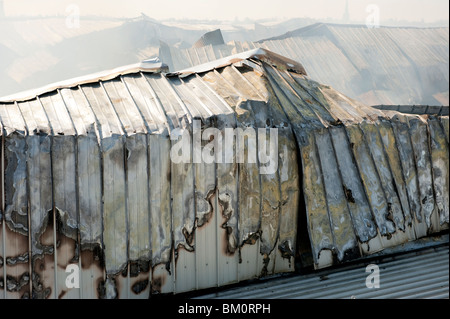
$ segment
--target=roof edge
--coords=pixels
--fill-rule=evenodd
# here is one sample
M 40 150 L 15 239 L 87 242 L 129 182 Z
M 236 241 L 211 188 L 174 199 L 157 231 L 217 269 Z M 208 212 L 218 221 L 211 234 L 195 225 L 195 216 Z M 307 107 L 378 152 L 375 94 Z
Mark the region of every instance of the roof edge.
M 223 58 L 176 72 L 168 72 L 168 66 L 157 59 L 146 60 L 140 63 L 128 65 L 117 68 L 67 80 L 55 83 L 39 88 L 17 93 L 0 98 L 0 103 L 7 103 L 22 102 L 33 99 L 41 95 L 60 89 L 72 88 L 80 85 L 113 79 L 119 76 L 141 72 L 152 73 L 164 73 L 167 77 L 176 76 L 185 77 L 194 74 L 207 72 L 247 60 L 256 60 L 265 62 L 274 66 L 280 69 L 304 75 L 307 75 L 306 71 L 301 63 L 265 49 L 259 48 Z
M 296 61 L 263 48 L 258 48 L 237 54 L 206 63 L 198 65 L 178 71 L 173 72 L 166 74 L 169 76 L 179 76 L 184 77 L 192 74 L 208 72 L 212 70 L 225 67 L 243 61 L 253 59 L 265 62 L 283 70 L 287 70 L 298 74 L 307 75 L 306 71 L 302 64 Z
M 28 90 L 2 97 L 0 97 L 0 103 L 6 103 L 21 102 L 34 99 L 38 96 L 60 89 L 71 88 L 79 85 L 97 82 L 100 81 L 105 81 L 113 79 L 121 75 L 125 75 L 140 72 L 144 72 L 159 73 L 168 72 L 168 66 L 160 61 L 159 59 L 149 59 L 151 60 L 146 60 L 140 63 L 132 64 L 123 66 L 109 70 L 102 71 L 54 83 L 35 89 Z

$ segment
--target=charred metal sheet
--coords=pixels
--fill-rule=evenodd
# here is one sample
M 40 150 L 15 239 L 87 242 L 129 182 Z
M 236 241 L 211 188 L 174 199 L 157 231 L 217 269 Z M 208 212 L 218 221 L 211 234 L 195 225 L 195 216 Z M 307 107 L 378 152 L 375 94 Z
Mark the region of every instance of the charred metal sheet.
M 286 115 L 291 123 L 300 151 L 303 176 L 303 186 L 305 197 L 306 208 L 309 225 L 314 261 L 317 267 L 325 267 L 333 264 L 332 256 L 332 252 L 334 248 L 334 241 L 331 229 L 329 216 L 327 207 L 325 191 L 323 187 L 322 176 L 313 133 L 302 129 L 307 127 L 303 117 L 288 98 L 282 92 L 276 81 L 277 74 L 270 68 L 266 68 L 270 83 L 283 108 Z M 311 197 L 309 194 L 315 194 Z
M 256 109 L 264 109 L 263 118 L 259 117 L 258 127 L 266 127 L 266 137 L 270 133 L 270 129 L 277 129 L 277 145 L 269 144 L 267 147 L 272 154 L 278 154 L 278 167 L 276 176 L 272 176 L 272 182 L 276 177 L 279 189 L 272 188 L 272 192 L 276 195 L 279 191 L 278 233 L 277 237 L 271 239 L 276 240 L 274 249 L 276 249 L 273 257 L 269 256 L 273 261 L 273 272 L 286 271 L 290 271 L 293 266 L 293 260 L 295 256 L 297 217 L 299 195 L 299 178 L 297 154 L 295 139 L 292 130 L 284 113 L 277 100 L 269 90 L 265 90 L 268 86 L 261 73 L 257 72 L 243 72 L 244 77 L 258 90 L 265 101 L 264 103 L 258 102 Z M 274 221 L 269 218 L 266 223 L 263 214 L 262 225 L 263 226 L 261 239 L 265 238 L 264 228 L 273 234 L 274 228 L 272 225 Z M 262 241 L 262 250 L 266 247 L 272 248 L 267 243 L 271 241 Z M 265 197 L 263 188 L 263 204 Z M 269 165 L 274 165 L 277 163 L 269 163 Z M 271 148 L 278 148 L 276 151 Z M 264 180 L 262 185 L 265 185 Z
M 322 268 L 371 254 L 448 228 L 448 117 L 420 117 L 368 107 L 306 77 L 299 65 L 265 50 L 257 50 L 175 74 L 134 70 L 38 94 L 34 99 L 0 104 L 3 152 L 2 177 L 5 186 L 2 190 L 0 267 L 4 296 L 15 298 L 146 298 L 154 294 L 177 293 L 229 284 L 271 274 L 293 271 L 299 254 L 308 254 L 316 268 Z M 66 268 L 69 264 L 80 267 L 80 290 L 66 287 Z M 190 59 L 206 61 L 218 53 L 205 46 L 201 52 L 192 50 Z M 187 156 L 177 163 L 172 156 L 176 150 Z M 273 153 L 277 162 L 265 161 Z M 305 225 L 299 234 L 299 222 Z
M 342 179 L 342 187 L 353 222 L 356 235 L 361 243 L 366 243 L 377 236 L 377 226 L 372 215 L 370 206 L 369 206 L 364 189 L 359 176 L 358 170 L 353 157 L 350 144 L 347 137 L 345 127 L 332 127 L 329 130 L 335 151 L 337 162 Z
M 217 214 L 216 222 L 217 242 L 216 246 L 217 251 L 218 265 L 217 264 L 218 285 L 222 285 L 239 281 L 240 276 L 239 267 L 239 240 L 238 225 L 239 221 L 238 202 L 239 168 L 239 164 L 234 161 L 231 164 L 225 161 L 216 164 L 217 181 L 217 202 L 216 200 Z M 224 128 L 230 128 L 235 129 L 237 125 L 236 117 L 232 108 L 236 108 L 237 100 L 233 98 L 238 95 L 233 88 L 222 76 L 218 71 L 206 73 L 202 75 L 202 80 L 206 83 L 227 103 L 228 107 L 232 112 L 227 112 L 217 121 L 216 126 L 221 132 L 221 139 L 225 140 L 225 135 Z M 232 158 L 236 152 L 236 143 L 234 143 L 222 151 L 225 158 Z M 230 96 L 230 92 L 233 92 L 233 97 Z
M 403 242 L 407 240 L 405 224 L 405 220 L 398 196 L 398 195 L 394 188 L 394 182 L 392 177 L 392 173 L 385 155 L 382 142 L 376 124 L 370 124 L 366 122 L 362 122 L 360 127 L 362 131 L 374 164 L 386 201 L 386 207 L 387 213 L 386 218 L 392 222 L 396 230 L 390 239 L 393 243 L 397 242 Z
M 36 99 L 31 101 L 18 104 L 21 112 L 23 114 L 28 133 L 25 138 L 27 189 L 27 200 L 29 204 L 30 246 L 28 250 L 30 252 L 32 293 L 32 298 L 56 298 L 55 265 L 55 256 L 54 223 L 55 219 L 53 202 L 51 150 L 52 146 L 52 130 L 49 124 L 47 115 L 40 99 Z
M 258 260 L 261 230 L 261 182 L 259 173 L 259 169 L 256 157 L 257 153 L 251 151 L 257 150 L 257 136 L 252 115 L 251 100 L 259 100 L 257 92 L 240 73 L 234 66 L 230 66 L 223 69 L 220 75 L 221 80 L 234 88 L 233 90 L 237 96 L 250 96 L 250 100 L 246 98 L 238 101 L 232 106 L 236 113 L 236 141 L 234 147 L 235 160 L 234 161 L 237 165 L 237 175 L 238 185 L 236 197 L 238 217 L 237 222 L 238 237 L 237 237 L 236 247 L 231 247 L 230 252 L 232 253 L 238 248 L 241 267 L 239 269 L 238 279 L 249 279 L 255 276 L 255 271 L 258 267 Z M 256 261 L 256 266 L 252 263 Z M 232 228 L 227 231 L 233 231 Z
M 355 259 L 360 256 L 359 250 L 354 232 L 349 210 L 347 205 L 347 201 L 345 191 L 342 185 L 342 180 L 339 173 L 337 162 L 331 139 L 326 128 L 316 133 L 315 139 L 317 146 L 318 153 L 320 161 L 327 200 L 327 204 L 330 217 L 330 223 L 334 239 L 334 245 L 337 252 L 337 257 L 340 262 L 347 260 Z
M 256 127 L 254 121 L 252 114 L 252 107 L 250 101 L 243 101 L 235 106 L 236 118 L 236 128 L 241 129 L 243 135 L 248 137 L 237 136 L 236 141 L 236 156 L 243 156 L 244 161 L 235 161 L 239 163 L 239 186 L 238 191 L 239 231 L 239 246 L 246 244 L 254 245 L 260 234 L 261 202 L 261 183 L 258 165 L 255 153 L 251 154 L 250 150 L 257 150 L 257 142 L 256 131 L 252 128 Z M 236 89 L 238 94 L 243 95 L 240 91 L 248 92 L 256 101 L 259 97 L 254 93 L 255 91 L 234 67 L 224 68 L 221 76 Z
M 422 210 L 422 215 L 429 231 L 433 226 L 435 227 L 438 225 L 432 225 L 431 216 L 435 208 L 434 190 L 433 189 L 431 155 L 429 149 L 429 140 L 428 129 L 425 120 L 420 117 L 409 117 L 409 125 L 411 138 L 415 161 L 417 169 L 418 177 L 420 199 Z
M 428 125 L 430 132 L 431 159 L 433 176 L 433 184 L 435 193 L 437 210 L 435 213 L 439 219 L 439 227 L 435 228 L 448 229 L 449 219 L 449 168 L 448 153 L 449 151 L 445 136 L 437 117 L 432 116 L 428 118 Z
M 254 126 L 259 128 L 256 132 L 256 138 L 259 161 L 258 162 L 261 187 L 261 218 L 260 253 L 263 257 L 263 262 L 261 266 L 261 275 L 273 274 L 276 256 L 276 246 L 279 238 L 281 198 L 280 187 L 280 183 L 278 171 L 278 160 L 276 164 L 272 155 L 279 156 L 278 150 L 279 140 L 272 132 L 275 132 L 271 124 L 271 112 L 266 102 L 252 101 L 251 105 L 254 121 Z M 264 174 L 260 174 L 262 170 L 267 172 Z
M 369 105 L 384 104 L 401 104 L 407 101 L 418 104 L 448 105 L 448 41 L 444 40 L 448 37 L 448 28 L 432 28 L 426 29 L 381 27 L 376 30 L 369 30 L 363 26 L 327 24 L 320 23 L 290 32 L 279 37 L 253 42 L 230 41 L 225 45 L 217 45 L 213 47 L 215 51 L 224 52 L 226 56 L 242 52 L 255 47 L 263 48 L 301 62 L 307 66 L 308 73 L 313 79 L 329 84 L 338 90 Z M 184 50 L 170 46 L 170 56 L 160 55 L 163 61 L 171 61 L 170 71 L 181 70 L 176 66 L 183 62 L 195 66 L 196 60 L 188 60 L 187 55 L 195 55 L 195 50 L 201 50 L 192 48 Z M 439 78 L 438 84 L 433 84 L 431 79 Z M 434 112 L 439 115 L 440 106 Z M 217 54 L 212 61 L 221 57 Z M 431 62 L 430 56 L 435 57 Z M 385 83 L 382 87 L 378 83 Z M 430 90 L 424 88 L 430 86 Z
M 389 239 L 395 231 L 395 226 L 392 220 L 388 219 L 388 206 L 375 166 L 367 145 L 364 141 L 364 137 L 360 128 L 354 124 L 350 126 L 346 126 L 346 130 L 354 156 L 367 197 L 369 203 L 380 234 L 387 237 Z
M 394 133 L 403 175 L 407 192 L 410 211 L 414 224 L 416 238 L 420 238 L 426 236 L 427 232 L 427 227 L 424 219 L 423 218 L 419 192 L 418 180 L 413 148 L 411 142 L 411 137 L 409 133 L 409 129 L 407 119 L 404 115 L 396 114 L 392 118 L 391 123 Z
M 447 116 L 442 116 L 440 119 L 444 130 L 447 142 L 448 143 L 450 143 L 449 134 L 449 117 Z
M 75 137 L 76 132 L 71 119 L 61 95 L 57 92 L 54 94 L 40 98 L 41 103 L 48 118 L 52 133 L 51 160 L 52 188 L 53 198 L 55 234 L 55 294 L 57 298 L 79 298 L 79 290 L 69 290 L 65 284 L 65 280 L 60 280 L 66 278 L 66 267 L 70 264 L 78 265 L 79 248 L 78 237 L 78 233 L 79 225 L 78 220 L 77 201 L 72 200 L 76 197 L 76 150 L 75 146 L 76 142 Z
M 414 240 L 416 237 L 413 225 L 414 215 L 411 215 L 407 194 L 406 187 L 404 182 L 399 154 L 393 129 L 389 121 L 381 119 L 378 128 L 383 144 L 390 169 L 392 174 L 394 190 L 398 195 L 403 213 L 405 231 L 407 234 L 409 240 Z
M 0 121 L 0 298 L 5 300 L 5 284 L 6 286 L 5 278 L 6 280 L 4 264 L 5 248 L 5 238 L 4 234 L 5 230 L 4 217 L 5 206 L 4 201 L 4 171 L 5 171 L 4 167 L 5 163 L 4 156 L 4 146 L 5 140 L 3 134 L 3 126 Z
M 26 149 L 25 144 L 24 131 L 11 132 L 8 136 L 8 127 L 3 126 L 9 122 L 3 120 L 2 133 L 2 141 L 1 172 L 2 188 L 1 229 L 1 262 L 0 273 L 2 285 L 1 293 L 3 297 L 9 299 L 30 298 L 30 260 L 29 256 L 28 233 L 29 228 L 28 213 L 26 162 Z M 19 122 L 25 130 L 25 126 L 17 106 L 11 107 L 7 112 L 14 116 L 11 120 Z M 6 109 L 0 107 L 0 114 L 5 115 Z

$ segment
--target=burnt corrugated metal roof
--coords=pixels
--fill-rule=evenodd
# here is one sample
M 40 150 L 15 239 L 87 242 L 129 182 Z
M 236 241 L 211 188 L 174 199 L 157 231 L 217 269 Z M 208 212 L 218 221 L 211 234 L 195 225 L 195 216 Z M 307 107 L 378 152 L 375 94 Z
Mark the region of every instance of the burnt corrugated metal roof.
M 209 46 L 180 50 L 173 48 L 159 51 L 161 59 L 167 63 L 172 71 L 203 63 L 219 58 L 223 56 L 261 47 L 298 61 L 302 61 L 310 76 L 321 83 L 329 84 L 339 91 L 368 105 L 385 104 L 449 104 L 448 92 L 449 74 L 449 28 L 427 28 L 383 27 L 370 29 L 362 25 L 339 25 L 318 23 L 286 34 L 282 36 L 256 42 L 246 42 L 232 41 L 227 45 Z
M 448 246 L 435 248 L 431 248 L 421 251 L 388 258 L 371 264 L 379 267 L 379 288 L 368 288 L 365 281 L 371 272 L 366 272 L 367 263 L 353 266 L 343 270 L 323 271 L 308 275 L 299 275 L 269 279 L 263 283 L 252 283 L 239 288 L 227 289 L 223 291 L 196 297 L 198 299 L 449 299 L 449 251 Z
M 448 117 L 424 117 L 381 111 L 364 105 L 308 78 L 301 64 L 265 50 L 260 49 L 172 74 L 134 69 L 76 83 L 65 82 L 12 101 L 0 102 L 0 117 L 2 140 L 2 177 L 4 181 L 2 208 L 2 256 L 16 256 L 5 263 L 4 280 L 12 283 L 5 296 L 62 297 L 145 297 L 152 293 L 176 293 L 223 285 L 270 274 L 293 271 L 299 232 L 308 232 L 314 267 L 321 268 L 347 261 L 448 229 Z M 192 133 L 196 119 L 201 120 L 201 132 L 211 129 L 260 128 L 265 132 L 276 129 L 278 142 L 273 148 L 277 161 L 275 173 L 260 174 L 267 167 L 259 162 L 205 163 L 176 163 L 169 157 L 182 128 Z M 82 269 L 82 290 L 67 290 L 65 266 L 75 263 Z M 297 220 L 304 213 L 307 224 L 298 229 Z M 234 155 L 235 140 L 222 153 Z M 249 140 L 246 146 L 259 145 Z

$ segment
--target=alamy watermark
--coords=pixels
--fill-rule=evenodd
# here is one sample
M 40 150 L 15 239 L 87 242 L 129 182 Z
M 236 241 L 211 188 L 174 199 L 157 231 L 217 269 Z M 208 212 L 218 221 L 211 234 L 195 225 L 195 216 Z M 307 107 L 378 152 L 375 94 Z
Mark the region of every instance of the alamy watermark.
M 72 29 L 76 29 L 80 28 L 80 7 L 75 4 L 71 4 L 66 7 L 66 14 L 67 14 L 65 22 L 67 28 Z
M 172 162 L 177 164 L 184 163 L 205 163 L 209 164 L 214 163 L 250 163 L 259 164 L 259 170 L 260 174 L 274 174 L 278 168 L 278 128 L 260 128 L 256 129 L 252 127 L 243 128 L 225 128 L 222 130 L 212 127 L 206 129 L 202 131 L 200 120 L 193 120 L 193 126 L 192 133 L 187 129 L 177 128 L 171 132 L 171 139 L 174 143 L 171 149 L 170 154 Z M 202 147 L 202 141 L 208 143 Z
M 366 12 L 370 14 L 366 17 L 366 26 L 369 28 L 379 28 L 380 26 L 380 9 L 378 5 L 374 4 L 371 4 L 366 7 Z
M 70 264 L 66 267 L 65 272 L 68 273 L 68 274 L 65 281 L 65 284 L 68 289 L 79 288 L 80 288 L 79 271 L 80 273 L 79 266 L 75 264 Z
M 366 286 L 369 290 L 374 288 L 376 289 L 380 288 L 380 270 L 378 266 L 374 264 L 369 264 L 366 268 L 366 273 L 371 273 L 367 276 L 366 281 Z

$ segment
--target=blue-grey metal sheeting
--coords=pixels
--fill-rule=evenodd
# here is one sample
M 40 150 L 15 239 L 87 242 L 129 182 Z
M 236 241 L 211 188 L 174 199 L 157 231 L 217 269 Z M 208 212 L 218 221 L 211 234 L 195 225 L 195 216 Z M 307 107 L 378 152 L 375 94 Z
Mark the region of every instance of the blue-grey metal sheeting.
M 448 246 L 447 247 L 427 248 L 426 250 L 388 258 L 379 262 L 371 263 L 379 267 L 379 288 L 367 288 L 366 283 L 367 277 L 373 273 L 365 271 L 369 263 L 363 263 L 343 269 L 336 269 L 332 271 L 322 271 L 315 274 L 290 276 L 286 278 L 276 278 L 270 279 L 263 283 L 252 283 L 243 287 L 230 289 L 215 293 L 202 295 L 196 298 L 203 299 L 315 299 L 449 299 L 449 277 Z

